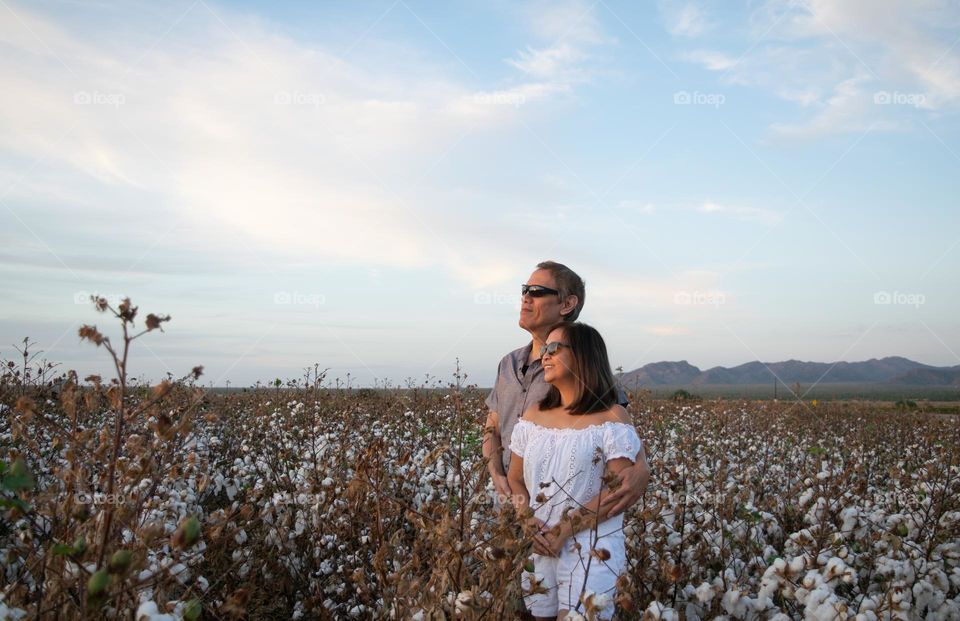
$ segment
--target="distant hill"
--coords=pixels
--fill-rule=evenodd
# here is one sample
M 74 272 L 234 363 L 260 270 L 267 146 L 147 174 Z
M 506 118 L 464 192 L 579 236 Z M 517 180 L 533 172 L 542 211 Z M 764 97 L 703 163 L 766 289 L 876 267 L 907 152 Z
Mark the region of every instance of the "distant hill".
M 787 385 L 797 382 L 801 384 L 876 383 L 911 386 L 960 386 L 960 365 L 953 367 L 935 367 L 897 356 L 858 362 L 843 362 L 829 363 L 794 360 L 766 363 L 755 361 L 729 368 L 719 366 L 702 371 L 685 360 L 677 362 L 667 361 L 652 363 L 622 374 L 621 381 L 624 386 L 675 386 L 682 385 L 699 386 L 722 385 L 759 385 L 771 383 L 777 378 Z
M 890 384 L 914 386 L 953 386 L 960 387 L 960 365 L 947 368 L 929 368 L 915 369 L 911 370 L 885 381 L 885 383 Z
M 623 375 L 623 384 L 630 386 L 635 384 L 644 385 L 675 385 L 692 383 L 695 378 L 701 375 L 701 370 L 684 360 L 677 362 L 662 362 L 652 363 Z

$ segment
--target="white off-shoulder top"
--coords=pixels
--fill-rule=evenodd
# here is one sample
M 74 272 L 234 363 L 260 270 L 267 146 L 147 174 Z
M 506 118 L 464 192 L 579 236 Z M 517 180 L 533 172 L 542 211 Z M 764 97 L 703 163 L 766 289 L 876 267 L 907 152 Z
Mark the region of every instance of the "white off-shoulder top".
M 618 422 L 607 422 L 578 429 L 545 427 L 522 418 L 514 426 L 510 447 L 511 451 L 522 458 L 524 481 L 535 516 L 551 527 L 558 522 L 566 508 L 576 508 L 587 503 L 599 493 L 607 461 L 617 458 L 627 458 L 634 462 L 641 447 L 641 441 L 634 426 Z M 623 517 L 622 513 L 601 523 L 598 534 L 603 535 L 622 529 Z

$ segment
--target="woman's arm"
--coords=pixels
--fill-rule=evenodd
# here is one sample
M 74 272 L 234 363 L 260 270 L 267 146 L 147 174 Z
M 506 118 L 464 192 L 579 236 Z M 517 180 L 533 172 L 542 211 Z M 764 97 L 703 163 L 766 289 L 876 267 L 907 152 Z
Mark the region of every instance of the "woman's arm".
M 515 453 L 512 454 L 507 477 L 511 491 L 510 498 L 518 512 L 529 506 L 529 495 L 526 488 L 523 475 L 523 458 Z
M 513 452 L 507 477 L 511 488 L 511 493 L 510 497 L 517 512 L 520 516 L 529 515 L 525 522 L 528 532 L 533 541 L 533 551 L 538 554 L 548 556 L 555 556 L 560 552 L 551 548 L 549 539 L 543 530 L 544 522 L 533 515 L 529 502 L 529 494 L 525 485 L 523 474 L 523 458 Z

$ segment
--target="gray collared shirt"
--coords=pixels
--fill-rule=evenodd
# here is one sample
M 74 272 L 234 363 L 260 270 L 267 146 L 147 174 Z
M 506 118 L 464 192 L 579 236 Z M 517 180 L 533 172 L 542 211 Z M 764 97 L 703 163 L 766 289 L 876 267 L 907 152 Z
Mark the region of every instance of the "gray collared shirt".
M 501 359 L 493 388 L 486 399 L 486 404 L 491 411 L 497 412 L 499 418 L 500 436 L 502 448 L 501 456 L 505 471 L 508 471 L 511 455 L 510 444 L 514 426 L 525 411 L 545 397 L 552 386 L 544 380 L 540 358 L 536 358 L 530 363 L 525 372 L 523 368 L 527 364 L 533 345 L 532 341 L 526 345 L 509 353 Z M 619 402 L 626 407 L 628 403 L 626 393 L 619 387 Z

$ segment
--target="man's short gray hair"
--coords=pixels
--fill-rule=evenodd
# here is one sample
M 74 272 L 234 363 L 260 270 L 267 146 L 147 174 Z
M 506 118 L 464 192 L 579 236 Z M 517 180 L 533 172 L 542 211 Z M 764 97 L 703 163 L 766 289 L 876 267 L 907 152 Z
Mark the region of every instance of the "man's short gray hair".
M 551 272 L 556 283 L 561 301 L 565 300 L 570 295 L 575 295 L 578 300 L 577 304 L 571 312 L 562 316 L 564 321 L 571 322 L 576 321 L 585 303 L 585 284 L 582 278 L 565 265 L 549 260 L 538 263 L 537 268 Z

